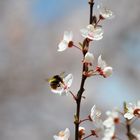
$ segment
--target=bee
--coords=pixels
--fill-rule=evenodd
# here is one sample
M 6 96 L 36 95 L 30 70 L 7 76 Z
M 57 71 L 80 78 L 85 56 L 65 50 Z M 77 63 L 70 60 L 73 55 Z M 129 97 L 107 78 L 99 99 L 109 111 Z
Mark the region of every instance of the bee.
M 61 84 L 64 84 L 63 80 L 64 74 L 64 72 L 59 75 L 55 75 L 52 77 L 46 80 L 49 82 L 50 87 L 54 90 L 55 90 L 59 87 L 61 87 Z

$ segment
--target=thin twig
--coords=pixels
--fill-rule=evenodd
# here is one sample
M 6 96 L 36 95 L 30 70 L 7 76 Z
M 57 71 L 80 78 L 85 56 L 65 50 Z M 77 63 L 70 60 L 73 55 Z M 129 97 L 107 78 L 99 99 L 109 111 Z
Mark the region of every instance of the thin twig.
M 90 119 L 88 118 L 82 120 L 81 119 L 79 123 L 85 122 L 86 121 L 90 121 Z
M 74 47 L 80 50 L 81 51 L 83 50 L 79 47 L 73 44 L 73 48 Z
M 87 136 L 80 140 L 84 140 L 94 135 L 92 134 L 91 134 Z
M 72 91 L 69 91 L 72 96 L 76 102 L 77 98 L 73 93 Z

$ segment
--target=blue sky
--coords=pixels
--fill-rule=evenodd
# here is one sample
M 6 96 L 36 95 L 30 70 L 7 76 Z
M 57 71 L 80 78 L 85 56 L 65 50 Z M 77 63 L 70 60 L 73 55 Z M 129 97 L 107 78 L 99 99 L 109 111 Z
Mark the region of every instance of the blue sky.
M 79 5 L 84 6 L 87 1 L 85 0 L 35 0 L 37 1 L 33 3 L 32 8 L 32 13 L 34 17 L 35 18 L 41 22 L 47 22 L 53 20 L 58 19 L 66 15 L 67 12 L 70 12 L 70 10 L 75 10 L 73 9 L 79 8 Z

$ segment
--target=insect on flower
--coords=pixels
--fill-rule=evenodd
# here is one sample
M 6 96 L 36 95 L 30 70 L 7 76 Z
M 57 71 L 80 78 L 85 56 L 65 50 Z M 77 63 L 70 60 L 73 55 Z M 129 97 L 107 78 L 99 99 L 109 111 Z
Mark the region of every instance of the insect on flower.
M 69 89 L 72 83 L 73 79 L 73 75 L 71 74 L 67 74 L 69 75 L 64 76 L 64 72 L 59 75 L 55 75 L 49 79 L 46 80 L 48 81 L 52 92 L 60 95 L 66 95 L 69 91 Z

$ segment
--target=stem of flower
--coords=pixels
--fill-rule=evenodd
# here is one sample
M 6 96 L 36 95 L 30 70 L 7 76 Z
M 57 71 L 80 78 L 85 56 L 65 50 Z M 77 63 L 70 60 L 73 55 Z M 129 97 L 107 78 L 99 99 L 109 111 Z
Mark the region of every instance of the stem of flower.
M 99 18 L 95 25 L 95 29 L 96 28 L 98 24 L 101 20 L 101 18 Z
M 90 16 L 89 23 L 92 24 L 93 11 L 94 0 L 89 0 L 90 8 Z
M 76 102 L 77 98 L 73 93 L 72 91 L 69 91 L 72 96 Z
M 83 62 L 82 75 L 82 76 L 80 88 L 77 94 L 76 104 L 77 106 L 76 105 L 76 110 L 75 119 L 76 117 L 75 126 L 75 140 L 78 140 L 79 138 L 79 125 L 80 111 L 81 101 L 82 95 L 84 91 L 84 85 L 87 77 L 84 75 L 83 74 L 84 70 L 85 72 L 87 68 L 86 67 L 84 63 Z M 88 50 L 89 44 L 89 42 L 86 38 L 83 42 L 83 46 L 82 44 L 83 48 L 82 50 L 83 52 L 83 57 L 84 57 Z M 93 0 L 91 0 L 89 1 L 90 7 L 90 19 L 89 23 L 91 24 L 92 22 L 93 8 L 94 3 Z M 86 49 L 86 50 L 84 49 L 85 47 Z
M 80 50 L 81 51 L 83 50 L 79 47 L 73 44 L 73 48 L 74 47 Z
M 79 124 L 86 121 L 90 121 L 90 119 L 89 118 L 85 118 L 87 119 L 80 120 Z
M 84 140 L 94 135 L 92 134 L 91 134 L 87 136 L 80 140 Z

